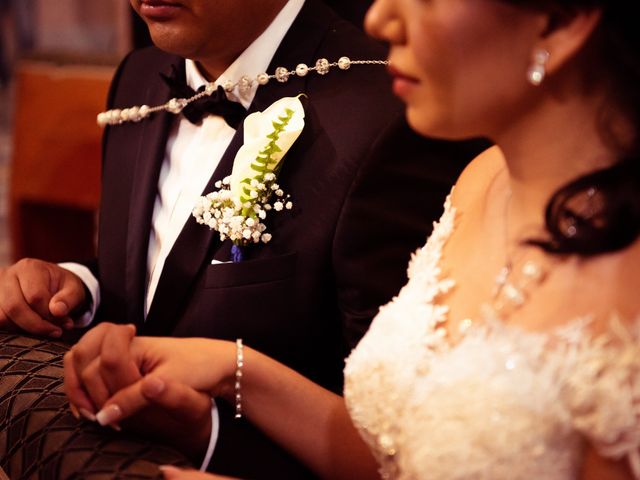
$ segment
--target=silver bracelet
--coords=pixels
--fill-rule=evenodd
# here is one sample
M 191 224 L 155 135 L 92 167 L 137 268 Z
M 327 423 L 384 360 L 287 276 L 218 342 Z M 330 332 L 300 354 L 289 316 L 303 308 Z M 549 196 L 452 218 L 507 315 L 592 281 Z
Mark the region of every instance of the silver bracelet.
M 235 418 L 238 419 L 242 418 L 243 415 L 242 410 L 242 402 L 241 381 L 243 374 L 243 365 L 244 361 L 243 350 L 243 343 L 241 337 L 236 340 L 236 360 L 235 383 Z

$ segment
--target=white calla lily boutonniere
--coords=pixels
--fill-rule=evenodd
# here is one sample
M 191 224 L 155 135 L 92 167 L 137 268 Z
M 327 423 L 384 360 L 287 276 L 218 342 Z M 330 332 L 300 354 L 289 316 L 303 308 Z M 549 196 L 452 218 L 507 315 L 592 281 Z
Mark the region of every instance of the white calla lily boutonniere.
M 271 240 L 271 234 L 266 231 L 265 219 L 270 211 L 279 211 L 292 208 L 293 204 L 277 183 L 277 177 L 281 169 L 285 155 L 300 135 L 304 127 L 304 109 L 299 97 L 286 97 L 277 101 L 262 112 L 256 112 L 248 116 L 244 122 L 244 142 L 235 157 L 231 175 L 216 183 L 217 190 L 201 197 L 192 212 L 198 223 L 205 225 L 218 232 L 222 241 L 228 238 L 233 242 L 233 261 L 240 261 L 242 257 L 241 247 L 260 242 L 266 243 Z

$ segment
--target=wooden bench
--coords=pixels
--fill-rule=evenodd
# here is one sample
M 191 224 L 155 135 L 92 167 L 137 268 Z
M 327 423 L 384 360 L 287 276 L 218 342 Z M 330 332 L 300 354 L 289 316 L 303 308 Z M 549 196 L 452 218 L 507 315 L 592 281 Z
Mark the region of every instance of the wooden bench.
M 9 213 L 14 260 L 28 256 L 54 261 L 92 257 L 95 249 L 95 223 L 100 194 L 100 160 L 101 130 L 96 124 L 96 115 L 104 109 L 109 84 L 115 67 L 62 65 L 40 62 L 26 62 L 19 65 L 16 74 L 15 118 L 13 139 L 14 143 L 9 192 Z

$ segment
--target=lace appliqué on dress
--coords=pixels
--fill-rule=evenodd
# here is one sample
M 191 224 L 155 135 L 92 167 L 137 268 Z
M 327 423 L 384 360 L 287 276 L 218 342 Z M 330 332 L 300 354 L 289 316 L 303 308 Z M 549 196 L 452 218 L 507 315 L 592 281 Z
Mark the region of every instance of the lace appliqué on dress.
M 354 422 L 380 462 L 382 478 L 419 479 L 520 479 L 539 478 L 565 480 L 576 478 L 581 467 L 586 439 L 595 446 L 601 455 L 617 459 L 627 456 L 639 479 L 638 456 L 640 439 L 640 320 L 632 331 L 615 321 L 607 334 L 594 338 L 589 335 L 589 318 L 577 319 L 549 333 L 533 333 L 504 325 L 493 317 L 471 328 L 457 345 L 450 347 L 442 329 L 448 310 L 446 306 L 437 304 L 438 295 L 453 287 L 452 280 L 442 279 L 439 265 L 442 249 L 454 226 L 455 210 L 448 199 L 442 216 L 426 245 L 413 256 L 409 268 L 409 282 L 394 300 L 380 310 L 369 331 L 348 359 L 345 369 L 345 398 Z

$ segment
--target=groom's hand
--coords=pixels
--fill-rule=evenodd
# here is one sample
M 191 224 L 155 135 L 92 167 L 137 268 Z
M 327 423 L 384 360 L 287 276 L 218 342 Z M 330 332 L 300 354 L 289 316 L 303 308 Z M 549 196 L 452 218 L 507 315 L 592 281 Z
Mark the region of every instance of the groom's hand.
M 23 259 L 8 267 L 0 268 L 0 328 L 23 330 L 29 333 L 57 338 L 61 336 L 64 329 L 71 329 L 74 325 L 72 314 L 86 303 L 86 294 L 83 282 L 73 273 L 55 264 L 34 259 Z

